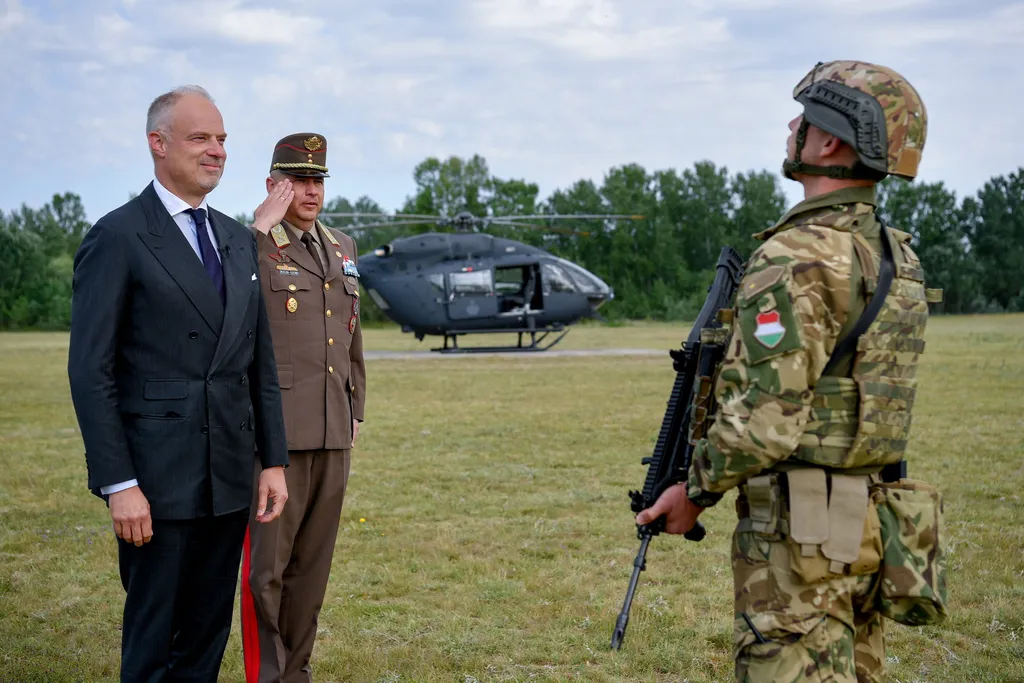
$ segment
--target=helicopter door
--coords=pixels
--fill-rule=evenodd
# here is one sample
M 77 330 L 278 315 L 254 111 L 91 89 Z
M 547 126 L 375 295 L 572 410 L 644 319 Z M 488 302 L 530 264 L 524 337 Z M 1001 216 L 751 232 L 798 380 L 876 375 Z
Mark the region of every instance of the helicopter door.
M 498 303 L 494 288 L 493 273 L 489 268 L 482 270 L 471 270 L 451 272 L 448 276 L 448 314 L 450 319 L 455 320 L 472 319 L 496 316 L 498 312 Z
M 543 295 L 540 284 L 539 265 L 534 263 L 512 266 L 496 267 L 494 277 L 496 293 L 499 305 L 499 312 L 503 315 L 512 315 L 535 314 L 543 309 Z

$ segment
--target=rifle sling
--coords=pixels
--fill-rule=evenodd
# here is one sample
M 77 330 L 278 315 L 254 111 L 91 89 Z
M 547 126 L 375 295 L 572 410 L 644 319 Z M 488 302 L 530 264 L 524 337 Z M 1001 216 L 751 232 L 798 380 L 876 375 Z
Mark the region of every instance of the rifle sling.
M 879 216 L 879 221 L 881 225 L 881 239 L 883 247 L 883 255 L 877 286 L 868 305 L 865 309 L 853 328 L 836 346 L 821 375 L 830 375 L 840 360 L 855 352 L 858 340 L 866 331 L 874 321 L 878 314 L 891 287 L 895 268 L 894 260 L 890 238 L 884 221 Z

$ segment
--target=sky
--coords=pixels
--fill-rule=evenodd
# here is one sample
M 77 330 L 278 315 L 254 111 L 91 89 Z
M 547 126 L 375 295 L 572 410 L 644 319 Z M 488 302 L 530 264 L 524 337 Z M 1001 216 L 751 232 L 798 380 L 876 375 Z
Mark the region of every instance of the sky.
M 388 210 L 397 210 L 414 191 L 413 168 L 426 157 L 483 155 L 493 175 L 536 182 L 542 198 L 583 178 L 600 182 L 611 168 L 634 162 L 649 170 L 684 169 L 707 159 L 731 173 L 780 169 L 790 120 L 800 112 L 791 89 L 819 60 L 856 59 L 891 66 L 915 85 L 926 103 L 929 129 L 918 181 L 943 182 L 960 197 L 972 195 L 991 178 L 1024 166 L 1024 140 L 1018 122 L 1024 110 L 1024 2 L 976 0 L 302 0 L 0 0 L 0 210 L 41 206 L 56 193 L 73 192 L 81 196 L 90 222 L 123 203 L 153 179 L 145 129 L 146 110 L 154 97 L 180 84 L 200 84 L 211 93 L 226 122 L 228 158 L 223 179 L 207 201 L 227 214 L 250 213 L 265 197 L 264 183 L 275 141 L 294 132 L 317 132 L 328 141 L 326 197 L 368 195 Z M 803 198 L 800 186 L 782 180 L 790 205 Z

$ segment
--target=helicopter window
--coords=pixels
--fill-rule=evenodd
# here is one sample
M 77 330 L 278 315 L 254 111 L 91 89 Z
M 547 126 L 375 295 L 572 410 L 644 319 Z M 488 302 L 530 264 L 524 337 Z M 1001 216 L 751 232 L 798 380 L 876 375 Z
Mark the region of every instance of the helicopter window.
M 545 294 L 553 292 L 564 292 L 573 293 L 577 291 L 576 287 L 572 280 L 562 268 L 556 265 L 549 263 L 542 264 L 543 278 L 543 289 Z
M 371 288 L 368 291 L 374 301 L 381 310 L 388 310 L 389 306 L 384 298 L 375 290 L 376 289 Z
M 570 275 L 580 291 L 584 293 L 591 293 L 599 291 L 601 289 L 598 284 L 591 275 L 575 264 L 560 258 L 559 263 L 564 270 Z
M 493 283 L 491 270 L 486 270 L 463 272 L 454 272 L 449 275 L 452 291 L 457 294 L 485 294 L 489 295 L 493 293 Z
M 498 294 L 513 294 L 520 293 L 523 289 L 527 276 L 528 269 L 525 267 L 517 266 L 510 268 L 497 268 L 495 272 L 495 288 Z
M 433 273 L 429 275 L 429 281 L 432 286 L 439 292 L 443 294 L 444 292 L 444 278 L 443 274 L 439 273 Z

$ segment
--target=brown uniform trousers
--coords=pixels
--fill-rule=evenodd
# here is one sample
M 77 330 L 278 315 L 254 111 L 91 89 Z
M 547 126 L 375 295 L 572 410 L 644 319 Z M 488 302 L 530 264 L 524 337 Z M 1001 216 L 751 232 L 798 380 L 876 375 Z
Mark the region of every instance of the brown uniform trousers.
M 270 321 L 283 404 L 290 463 L 285 472 L 289 496 L 281 517 L 268 525 L 255 521 L 256 497 L 244 551 L 242 605 L 242 633 L 247 683 L 307 683 L 312 680 L 309 663 L 329 575 L 350 466 L 353 418 L 363 420 L 365 381 L 360 321 L 356 244 L 351 237 L 317 223 L 318 257 L 325 260 L 326 274 L 300 239 L 302 232 L 286 224 L 274 228 L 269 235 L 257 234 L 263 292 Z

